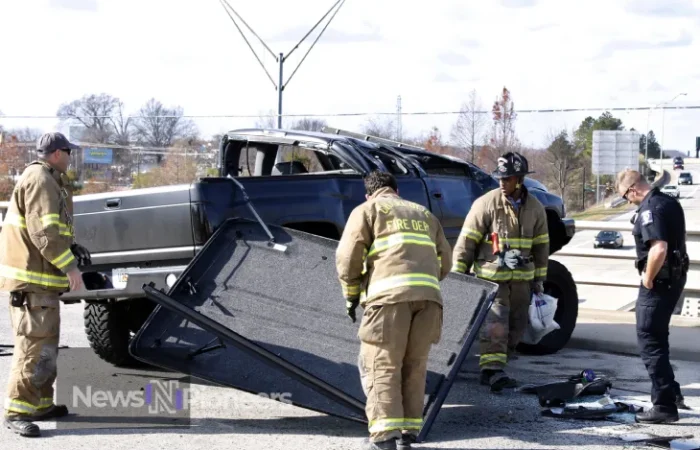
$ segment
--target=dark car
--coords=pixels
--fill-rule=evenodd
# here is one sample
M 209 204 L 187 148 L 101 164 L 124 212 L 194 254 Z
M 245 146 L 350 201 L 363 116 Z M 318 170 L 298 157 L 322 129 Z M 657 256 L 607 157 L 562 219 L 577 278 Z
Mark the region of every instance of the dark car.
M 679 176 L 677 182 L 678 185 L 685 184 L 691 185 L 693 184 L 693 180 L 692 176 L 690 172 L 681 172 Z
M 604 247 L 605 248 L 623 248 L 624 241 L 621 233 L 617 231 L 600 231 L 595 238 L 594 243 L 594 248 Z

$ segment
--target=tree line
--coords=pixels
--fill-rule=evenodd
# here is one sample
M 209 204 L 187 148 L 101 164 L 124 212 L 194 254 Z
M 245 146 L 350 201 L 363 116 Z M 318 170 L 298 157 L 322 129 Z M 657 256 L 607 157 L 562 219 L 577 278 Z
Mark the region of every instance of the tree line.
M 573 130 L 558 130 L 549 132 L 547 148 L 529 148 L 520 141 L 515 130 L 518 118 L 512 93 L 504 86 L 491 105 L 490 112 L 486 115 L 476 91 L 472 90 L 464 103 L 446 139 L 436 126 L 414 136 L 398 136 L 397 119 L 369 117 L 361 127 L 363 133 L 416 145 L 436 153 L 452 155 L 471 162 L 489 172 L 495 169 L 498 156 L 508 151 L 518 151 L 528 158 L 532 170 L 537 172 L 531 176 L 542 182 L 565 200 L 569 210 L 577 210 L 590 205 L 593 177 L 590 173 L 593 131 L 598 130 L 625 130 L 622 120 L 605 111 L 597 119 L 589 115 Z M 153 97 L 140 107 L 134 118 L 126 114 L 121 98 L 105 93 L 87 95 L 61 104 L 56 113 L 62 123 L 70 122 L 82 128 L 81 141 L 108 145 L 125 146 L 135 145 L 158 148 L 186 148 L 201 145 L 200 131 L 195 123 L 185 116 L 181 106 L 167 106 Z M 168 156 L 159 153 L 155 157 L 160 167 L 148 174 L 139 174 L 133 181 L 133 187 L 144 187 L 177 182 L 197 174 L 196 159 Z M 27 161 L 27 155 L 12 149 L 12 142 L 35 142 L 41 133 L 37 130 L 25 129 L 2 130 L 6 140 L 0 148 L 0 174 L 16 174 Z M 284 127 L 298 130 L 319 131 L 329 124 L 322 118 L 300 118 L 286 123 Z M 652 130 L 647 136 L 641 135 L 640 154 L 644 155 L 647 138 L 649 158 L 658 158 L 661 150 Z M 136 163 L 129 152 L 115 152 L 114 164 L 123 166 L 130 172 Z M 256 121 L 255 126 L 277 128 L 277 118 L 272 112 Z M 0 179 L 0 196 L 5 197 L 12 183 L 5 177 Z M 610 187 L 612 177 L 600 177 Z M 208 143 L 215 145 L 220 136 L 216 135 Z

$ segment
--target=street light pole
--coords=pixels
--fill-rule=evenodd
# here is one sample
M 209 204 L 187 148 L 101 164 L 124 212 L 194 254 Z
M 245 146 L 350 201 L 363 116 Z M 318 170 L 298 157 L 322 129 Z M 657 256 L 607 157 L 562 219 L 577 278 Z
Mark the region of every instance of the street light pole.
M 232 21 L 270 80 L 277 91 L 278 95 L 278 117 L 277 124 L 278 128 L 282 128 L 282 96 L 285 88 L 317 42 L 330 24 L 335 16 L 343 5 L 346 0 L 338 0 L 292 49 L 286 56 L 281 52 L 278 57 L 252 29 L 238 13 L 231 6 L 227 0 L 219 0 Z M 238 25 L 231 12 L 240 20 L 261 43 L 265 48 L 279 64 L 279 79 L 277 85 L 254 50 Z M 314 30 L 335 8 L 335 11 L 323 28 L 297 66 L 293 71 L 285 84 L 283 77 L 283 65 L 286 60 Z
M 662 130 L 661 134 L 660 157 L 660 162 L 659 167 L 663 172 L 663 163 L 664 143 L 664 139 L 665 117 L 665 108 L 662 108 Z M 674 98 L 667 102 L 664 102 L 664 104 L 672 103 L 674 100 L 680 96 L 686 96 L 688 93 L 679 93 Z

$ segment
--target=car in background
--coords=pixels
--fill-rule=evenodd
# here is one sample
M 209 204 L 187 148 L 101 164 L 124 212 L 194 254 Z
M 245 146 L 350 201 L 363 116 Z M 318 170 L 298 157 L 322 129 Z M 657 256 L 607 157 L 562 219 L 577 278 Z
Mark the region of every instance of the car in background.
M 674 164 L 683 164 L 684 162 L 683 158 L 679 156 L 676 156 L 673 161 L 674 161 Z
M 618 231 L 608 231 L 604 230 L 599 232 L 595 238 L 593 248 L 599 248 L 601 247 L 606 248 L 623 248 L 624 240 L 622 234 Z
M 692 176 L 690 172 L 681 172 L 679 176 L 677 182 L 678 185 L 687 185 L 685 184 L 691 185 L 693 184 L 693 180 Z
M 667 185 L 661 188 L 661 192 L 662 192 L 668 195 L 677 199 L 681 198 L 680 197 L 680 190 L 677 186 L 671 185 Z
M 684 169 L 684 165 L 681 163 L 674 163 L 674 170 L 682 170 Z

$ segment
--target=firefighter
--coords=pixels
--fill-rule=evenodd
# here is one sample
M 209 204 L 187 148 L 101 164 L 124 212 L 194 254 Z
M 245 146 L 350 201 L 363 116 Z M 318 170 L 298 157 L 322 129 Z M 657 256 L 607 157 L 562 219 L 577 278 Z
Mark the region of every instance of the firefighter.
M 53 384 L 57 375 L 57 362 L 60 325 L 59 293 L 80 289 L 83 285 L 79 264 L 90 264 L 90 254 L 85 248 L 75 243 L 72 224 L 72 198 L 65 187 L 63 176 L 69 167 L 71 150 L 78 149 L 62 133 L 46 133 L 37 140 L 37 160 L 27 166 L 13 191 L 9 208 L 0 233 L 0 289 L 10 293 L 10 318 L 15 338 L 13 356 L 5 402 L 5 427 L 22 436 L 35 437 L 40 435 L 40 428 L 33 422 L 64 417 L 68 412 L 66 405 L 55 405 Z
M 546 215 L 543 205 L 529 193 L 523 184 L 525 175 L 529 173 L 527 160 L 521 154 L 509 152 L 499 158 L 497 168 L 492 175 L 499 180 L 500 188 L 487 193 L 474 202 L 466 218 L 460 235 L 454 249 L 452 271 L 462 273 L 469 273 L 473 265 L 473 273 L 479 278 L 497 283 L 499 287 L 496 298 L 481 330 L 480 343 L 480 384 L 490 386 L 492 392 L 499 392 L 506 388 L 518 386 L 516 380 L 508 376 L 504 370 L 508 360 L 512 356 L 528 325 L 528 313 L 533 291 L 537 293 L 543 293 L 543 283 L 547 276 L 549 241 Z
M 451 249 L 438 219 L 424 206 L 399 198 L 396 179 L 390 174 L 376 171 L 364 178 L 367 201 L 352 210 L 340 240 L 336 256 L 337 272 L 346 302 L 347 313 L 355 323 L 357 306 L 361 304 L 364 310 L 358 333 L 361 344 L 358 362 L 363 389 L 367 398 L 366 406 L 370 449 L 396 449 L 398 444 L 404 448 L 410 448 L 422 426 L 428 355 L 432 345 L 440 341 L 442 328 L 442 299 L 439 282 L 450 273 Z

